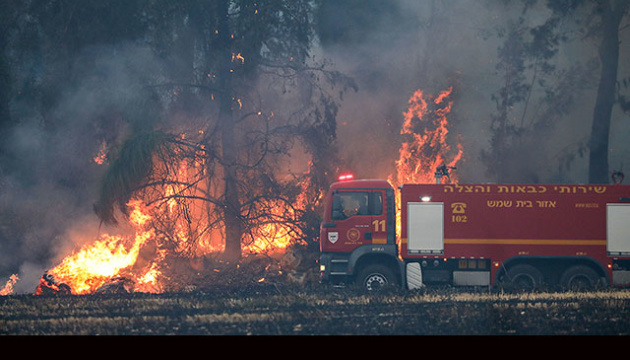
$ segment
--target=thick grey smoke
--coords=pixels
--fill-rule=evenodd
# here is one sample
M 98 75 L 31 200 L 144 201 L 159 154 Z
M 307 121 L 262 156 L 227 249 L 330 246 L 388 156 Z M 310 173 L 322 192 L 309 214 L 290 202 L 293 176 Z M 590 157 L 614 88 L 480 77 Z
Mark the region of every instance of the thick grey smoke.
M 59 100 L 48 114 L 53 119 L 44 119 L 33 109 L 41 104 L 16 102 L 13 107 L 13 116 L 21 120 L 10 136 L 10 147 L 17 164 L 11 173 L 2 175 L 0 193 L 0 206 L 4 216 L 9 215 L 16 222 L 3 224 L 2 235 L 7 238 L 0 243 L 0 274 L 8 276 L 18 268 L 20 280 L 15 287 L 16 292 L 33 293 L 44 271 L 58 263 L 62 258 L 84 243 L 94 241 L 103 229 L 92 209 L 105 166 L 93 161 L 103 145 L 117 146 L 130 125 L 123 119 L 125 109 L 142 99 L 142 86 L 147 83 L 146 78 L 159 72 L 159 64 L 149 49 L 130 45 L 86 49 L 73 64 L 90 68 L 79 82 L 60 84 Z

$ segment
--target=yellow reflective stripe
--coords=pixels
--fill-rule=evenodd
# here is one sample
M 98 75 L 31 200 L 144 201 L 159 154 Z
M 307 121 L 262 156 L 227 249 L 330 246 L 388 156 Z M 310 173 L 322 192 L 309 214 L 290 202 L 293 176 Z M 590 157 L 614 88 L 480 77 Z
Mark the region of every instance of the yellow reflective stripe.
M 587 239 L 583 240 L 575 239 L 445 239 L 445 244 L 495 244 L 518 245 L 606 245 L 606 240 L 593 240 Z
M 373 238 L 372 243 L 375 244 L 387 244 L 387 238 Z
M 602 245 L 606 245 L 606 240 L 597 240 L 587 239 L 583 240 L 575 239 L 444 239 L 445 244 L 484 244 L 488 245 L 493 244 L 516 245 L 595 245 L 593 246 Z M 407 244 L 408 240 L 407 238 L 403 238 L 401 243 Z

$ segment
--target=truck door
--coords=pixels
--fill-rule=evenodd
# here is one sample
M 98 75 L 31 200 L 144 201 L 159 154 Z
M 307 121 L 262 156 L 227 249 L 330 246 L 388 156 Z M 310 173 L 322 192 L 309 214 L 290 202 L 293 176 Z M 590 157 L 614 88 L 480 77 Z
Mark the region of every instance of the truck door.
M 391 230 L 395 230 L 395 223 L 392 223 L 392 219 L 388 219 L 387 204 L 387 199 L 385 190 L 375 190 L 370 192 L 369 207 L 371 218 L 371 234 L 372 244 L 386 244 L 388 241 L 388 226 L 392 226 Z
M 355 190 L 339 190 L 334 193 L 331 219 L 335 225 L 328 228 L 328 240 L 332 242 L 334 241 L 338 251 L 342 251 L 346 249 L 350 251 L 359 245 L 370 244 L 375 240 L 379 243 L 386 240 L 386 215 L 383 209 L 384 205 L 384 200 L 383 191 Z

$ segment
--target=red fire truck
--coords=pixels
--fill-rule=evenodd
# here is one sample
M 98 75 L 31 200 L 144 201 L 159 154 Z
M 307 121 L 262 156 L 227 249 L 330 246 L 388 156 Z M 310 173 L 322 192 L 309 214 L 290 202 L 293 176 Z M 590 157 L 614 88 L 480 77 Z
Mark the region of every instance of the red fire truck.
M 551 285 L 566 288 L 594 288 L 598 286 L 624 286 L 630 284 L 630 185 L 536 185 L 456 184 L 406 184 L 395 190 L 386 180 L 350 180 L 333 183 L 329 190 L 320 232 L 320 269 L 322 282 L 354 282 L 367 290 L 375 290 L 386 284 L 394 284 L 413 289 L 433 284 L 448 284 L 458 286 L 511 286 L 525 289 Z

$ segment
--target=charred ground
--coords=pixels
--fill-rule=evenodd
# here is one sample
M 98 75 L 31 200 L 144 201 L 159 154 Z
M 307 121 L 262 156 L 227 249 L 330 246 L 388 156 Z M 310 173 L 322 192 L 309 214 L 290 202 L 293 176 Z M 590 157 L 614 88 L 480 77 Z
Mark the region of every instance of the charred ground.
M 483 291 L 456 291 L 452 289 L 427 289 L 413 292 L 393 290 L 374 295 L 363 294 L 351 288 L 335 288 L 317 284 L 301 285 L 269 281 L 261 283 L 254 282 L 236 287 L 224 286 L 201 288 L 185 293 L 144 294 L 140 293 L 97 295 L 48 296 L 16 295 L 0 297 L 0 333 L 7 335 L 626 335 L 630 333 L 630 293 L 626 290 L 609 290 L 587 293 L 531 293 L 511 294 Z

